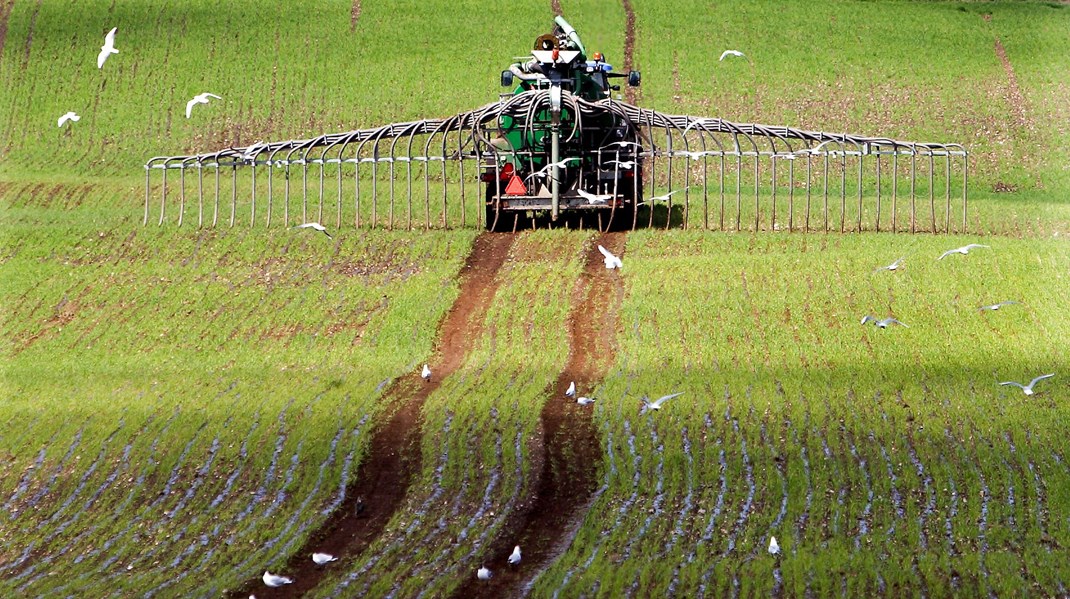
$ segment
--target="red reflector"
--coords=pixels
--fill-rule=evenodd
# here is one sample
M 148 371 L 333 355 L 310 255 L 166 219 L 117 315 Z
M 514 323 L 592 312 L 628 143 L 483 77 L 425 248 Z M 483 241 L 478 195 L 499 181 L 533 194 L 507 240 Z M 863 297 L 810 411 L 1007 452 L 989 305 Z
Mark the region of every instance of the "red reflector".
M 506 188 L 506 195 L 527 195 L 527 190 L 519 176 L 513 175 Z

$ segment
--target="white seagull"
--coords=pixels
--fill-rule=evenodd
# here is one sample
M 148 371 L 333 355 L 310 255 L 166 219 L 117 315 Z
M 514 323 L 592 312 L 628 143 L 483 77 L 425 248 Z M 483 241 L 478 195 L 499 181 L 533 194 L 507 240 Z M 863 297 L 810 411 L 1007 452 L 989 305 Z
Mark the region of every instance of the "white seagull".
M 521 560 L 521 551 L 519 545 L 516 545 L 511 555 L 509 556 L 508 561 L 509 564 L 518 564 Z
M 620 168 L 625 170 L 632 169 L 635 165 L 635 161 L 629 161 L 611 160 L 606 162 L 606 164 L 617 164 Z
M 898 269 L 903 263 L 905 259 L 905 256 L 896 260 L 892 263 L 886 266 L 882 266 L 874 270 L 876 272 L 883 270 L 894 271 Z
M 293 227 L 299 229 L 310 228 L 323 233 L 329 238 L 332 238 L 324 226 L 316 222 L 310 222 Z
M 662 201 L 667 201 L 675 194 L 685 190 L 686 188 L 682 188 L 667 193 L 659 196 L 656 196 L 645 199 L 641 204 L 651 204 L 655 202 Z
M 878 327 L 884 329 L 893 324 L 897 324 L 907 328 L 911 327 L 892 317 L 878 320 L 878 319 L 871 315 L 867 315 L 862 318 L 861 323 L 863 325 L 869 322 L 873 322 Z
M 598 249 L 604 256 L 604 261 L 606 269 L 622 268 L 622 260 L 600 245 L 597 245 Z
M 595 398 L 584 397 L 582 396 L 577 398 L 576 402 L 581 406 L 585 406 L 595 402 Z
M 1019 383 L 1011 381 L 998 383 L 1002 386 L 1016 386 L 1022 389 L 1025 395 L 1029 396 L 1034 394 L 1033 386 L 1040 381 L 1054 376 L 1054 372 L 1050 374 L 1042 375 L 1035 378 L 1027 385 L 1023 385 Z
M 576 161 L 580 159 L 575 157 L 568 158 L 565 158 L 556 162 L 549 163 L 537 171 L 530 174 L 525 180 L 538 176 L 545 176 L 549 171 L 555 167 L 565 168 L 568 162 Z
M 477 579 L 482 580 L 490 580 L 492 576 L 492 571 L 485 567 L 486 566 L 481 566 L 477 571 Z
M 104 63 L 110 54 L 117 54 L 119 51 L 114 47 L 115 36 L 117 28 L 112 28 L 106 35 L 104 44 L 102 47 L 97 59 L 98 69 L 102 68 Z
M 312 560 L 318 565 L 323 565 L 330 562 L 338 560 L 338 558 L 330 554 L 317 552 L 312 554 Z
M 611 146 L 626 147 L 631 146 L 635 146 L 640 148 L 643 146 L 639 143 L 630 141 L 617 141 L 606 145 L 601 149 L 607 148 Z
M 220 96 L 207 92 L 194 96 L 191 100 L 187 102 L 186 109 L 186 117 L 187 119 L 191 117 L 191 111 L 196 104 L 208 104 L 209 98 L 222 99 Z
M 980 248 L 989 248 L 990 246 L 979 244 L 968 244 L 968 245 L 957 248 L 952 249 L 945 252 L 938 258 L 938 260 L 942 259 L 949 255 L 956 253 L 964 255 L 968 254 L 971 249 Z
M 768 550 L 770 554 L 775 555 L 779 554 L 780 550 L 779 544 L 777 542 L 774 535 L 772 536 L 769 543 Z
M 663 396 L 652 402 L 649 400 L 648 396 L 643 396 L 641 399 L 644 405 L 644 409 L 660 410 L 663 403 L 684 393 L 682 392 L 672 394 Z
M 612 194 L 599 195 L 590 193 L 582 189 L 577 188 L 577 194 L 592 204 L 604 204 L 609 199 L 613 197 Z
M 69 121 L 75 122 L 79 121 L 81 117 L 74 112 L 70 111 L 58 118 L 57 124 L 58 127 L 63 127 L 63 125 Z
M 979 310 L 983 311 L 988 310 L 992 311 L 999 310 L 1002 306 L 1019 304 L 1015 301 L 1004 301 L 995 304 L 980 306 Z
M 737 50 L 726 50 L 720 55 L 719 61 L 723 61 L 727 56 L 742 57 L 747 58 L 743 53 Z
M 292 578 L 272 574 L 266 570 L 262 577 L 263 583 L 269 587 L 279 587 L 293 582 Z
M 421 377 L 429 382 L 431 378 L 431 371 L 428 365 L 424 364 L 421 374 Z
M 569 386 L 565 392 L 566 397 L 571 397 L 575 396 L 576 390 L 576 385 L 574 381 L 572 381 Z

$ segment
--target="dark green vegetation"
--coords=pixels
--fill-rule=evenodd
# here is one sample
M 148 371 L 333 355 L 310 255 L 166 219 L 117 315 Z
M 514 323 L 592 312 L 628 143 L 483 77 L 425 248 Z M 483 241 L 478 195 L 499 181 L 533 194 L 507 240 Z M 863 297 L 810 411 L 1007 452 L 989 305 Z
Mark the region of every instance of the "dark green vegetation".
M 533 586 L 538 595 L 705 596 L 839 594 L 1064 594 L 1069 583 L 1070 456 L 1066 456 L 1069 318 L 1066 313 L 1070 169 L 1070 8 L 1049 3 L 768 2 L 696 8 L 681 3 L 635 0 L 635 66 L 644 72 L 639 103 L 664 111 L 911 139 L 961 142 L 971 149 L 972 237 L 642 232 L 628 236 L 616 364 L 592 394 L 604 452 L 601 493 L 569 548 Z M 457 277 L 477 231 L 403 232 L 340 230 L 334 236 L 264 227 L 141 227 L 141 165 L 148 156 L 316 134 L 464 110 L 495 98 L 499 70 L 551 24 L 550 2 L 511 2 L 507 16 L 478 2 L 362 3 L 354 26 L 348 4 L 227 2 L 0 3 L 6 26 L 0 61 L 0 311 L 0 587 L 6 595 L 99 595 L 159 589 L 162 595 L 215 594 L 282 563 L 344 498 L 379 416 L 382 385 L 430 361 L 438 323 L 457 295 Z M 368 552 L 338 561 L 320 590 L 326 596 L 351 574 L 347 588 L 405 595 L 446 593 L 483 563 L 502 569 L 505 556 L 485 552 L 533 481 L 539 410 L 567 354 L 566 315 L 590 235 L 557 231 L 523 235 L 514 243 L 474 351 L 424 406 L 423 466 L 397 517 Z M 624 69 L 625 9 L 602 2 L 562 3 L 587 45 Z M 996 383 L 1056 372 L 1032 398 Z M 658 413 L 639 415 L 639 396 L 686 391 Z M 864 314 L 897 316 L 911 328 L 881 330 L 857 323 Z M 184 119 L 185 100 L 207 90 L 225 97 Z M 95 53 L 113 25 L 119 51 L 98 71 Z M 992 248 L 936 261 L 942 251 L 973 241 Z M 728 48 L 744 50 L 754 63 L 716 59 Z M 69 109 L 84 117 L 66 130 L 54 124 Z M 778 562 L 764 552 L 774 534 L 785 552 Z M 981 313 L 978 306 L 1010 299 L 1022 304 Z M 872 272 L 906 254 L 902 271 Z

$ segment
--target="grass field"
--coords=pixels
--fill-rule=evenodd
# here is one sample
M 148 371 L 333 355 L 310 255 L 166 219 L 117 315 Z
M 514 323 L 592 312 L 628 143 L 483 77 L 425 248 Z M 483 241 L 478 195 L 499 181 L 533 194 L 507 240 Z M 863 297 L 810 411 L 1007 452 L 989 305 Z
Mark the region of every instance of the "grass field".
M 911 139 L 961 142 L 970 149 L 971 236 L 809 232 L 639 231 L 626 235 L 618 297 L 598 298 L 619 309 L 609 373 L 588 390 L 601 447 L 595 494 L 548 564 L 521 564 L 526 589 L 534 596 L 1064 596 L 1069 585 L 1070 465 L 1066 451 L 1070 323 L 1061 291 L 1070 283 L 1070 107 L 1070 8 L 1050 2 L 765 2 L 710 6 L 635 0 L 620 4 L 563 1 L 560 8 L 587 44 L 623 70 L 629 10 L 635 18 L 633 67 L 644 71 L 638 103 L 665 112 Z M 551 25 L 552 2 L 511 2 L 507 14 L 478 2 L 317 2 L 271 6 L 251 2 L 107 3 L 0 2 L 0 431 L 0 587 L 7 596 L 220 596 L 253 580 L 256 596 L 271 596 L 257 577 L 281 569 L 362 492 L 371 439 L 395 408 L 384 399 L 396 382 L 449 350 L 439 328 L 447 312 L 466 301 L 458 288 L 479 231 L 472 225 L 424 232 L 332 227 L 333 237 L 256 222 L 243 204 L 235 226 L 197 227 L 191 210 L 184 224 L 142 227 L 144 163 L 147 158 L 458 113 L 495 99 L 499 71 Z M 577 343 L 566 326 L 583 306 L 571 293 L 596 253 L 592 232 L 521 232 L 512 242 L 467 354 L 420 407 L 418 465 L 387 525 L 360 554 L 339 555 L 310 596 L 457 596 L 481 564 L 501 572 L 514 518 L 532 499 L 549 446 L 539 412 L 560 398 L 553 385 Z M 116 25 L 118 50 L 99 71 L 94 60 L 104 33 Z M 997 383 L 1052 373 L 1032 397 Z M 185 101 L 206 90 L 225 97 L 185 119 Z M 640 397 L 684 392 L 658 412 L 642 413 Z M 898 317 L 910 328 L 860 326 L 865 314 Z M 991 246 L 937 261 L 942 252 L 968 242 Z M 67 129 L 56 128 L 54 119 L 71 109 L 84 118 Z M 728 47 L 745 51 L 751 61 L 717 60 Z M 783 550 L 777 559 L 764 550 L 774 534 Z M 755 218 L 744 189 L 740 220 Z M 1020 302 L 993 312 L 978 307 L 1006 300 Z M 901 270 L 874 272 L 905 255 Z

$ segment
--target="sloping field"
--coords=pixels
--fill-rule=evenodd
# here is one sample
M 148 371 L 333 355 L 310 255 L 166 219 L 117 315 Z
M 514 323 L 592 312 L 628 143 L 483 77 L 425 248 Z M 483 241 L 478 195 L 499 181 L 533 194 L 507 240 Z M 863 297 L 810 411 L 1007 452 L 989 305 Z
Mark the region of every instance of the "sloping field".
M 1069 270 L 1070 8 L 1041 2 L 765 2 L 695 7 L 683 2 L 513 2 L 504 10 L 475 2 L 227 3 L 197 2 L 0 2 L 0 411 L 0 591 L 5 596 L 602 596 L 1063 596 L 1070 585 L 1070 463 L 1067 455 L 1070 325 L 1063 298 Z M 548 28 L 557 9 L 616 67 L 644 71 L 635 102 L 667 112 L 913 139 L 962 142 L 970 148 L 971 236 L 653 231 L 609 235 L 559 230 L 482 237 L 473 227 L 419 232 L 330 227 L 333 236 L 240 218 L 235 226 L 141 226 L 145 159 L 155 154 L 199 151 L 459 112 L 495 99 L 499 71 Z M 119 51 L 98 71 L 94 60 L 106 30 L 116 26 Z M 293 586 L 268 590 L 258 578 L 266 569 L 298 578 Z M 185 101 L 206 90 L 225 97 L 184 117 Z M 1050 373 L 1031 396 L 999 383 Z M 597 243 L 623 255 L 623 271 L 605 271 Z M 572 379 L 596 403 L 582 408 L 562 393 Z M 658 411 L 642 410 L 641 398 L 683 392 Z M 909 327 L 859 325 L 866 314 L 896 317 Z M 969 243 L 990 246 L 938 260 L 943 251 Z M 337 553 L 338 561 L 316 568 L 307 553 Z M 83 120 L 61 129 L 54 120 L 71 109 Z M 724 49 L 742 49 L 751 60 L 717 60 Z M 497 573 L 489 585 L 474 580 L 481 564 Z M 517 542 L 525 553 L 519 566 L 505 562 Z M 425 362 L 434 369 L 430 383 L 415 374 Z M 766 552 L 771 535 L 781 544 L 779 557 Z M 875 270 L 904 256 L 897 271 Z

